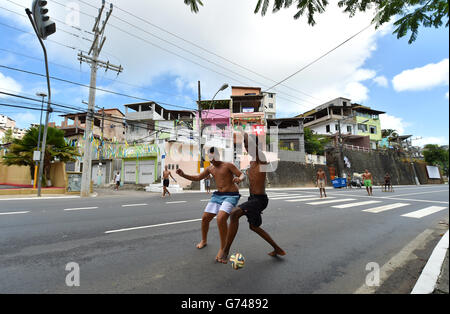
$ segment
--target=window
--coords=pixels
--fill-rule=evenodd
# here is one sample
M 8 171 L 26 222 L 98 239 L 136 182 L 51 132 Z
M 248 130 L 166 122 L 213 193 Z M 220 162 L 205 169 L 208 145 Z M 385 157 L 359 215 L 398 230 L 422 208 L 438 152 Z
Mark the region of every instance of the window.
M 376 134 L 377 133 L 377 129 L 376 126 L 370 126 L 370 134 Z
M 347 131 L 348 133 L 352 133 L 352 126 L 347 126 Z
M 245 93 L 245 96 L 256 96 L 256 93 Z
M 335 130 L 338 131 L 339 131 L 339 125 L 337 124 L 335 124 Z
M 358 124 L 358 130 L 363 132 L 367 132 L 368 130 L 367 125 L 365 124 Z
M 273 109 L 273 103 L 269 103 L 269 108 L 272 109 Z
M 330 125 L 326 125 L 326 133 L 329 133 L 330 131 Z
M 274 94 L 269 94 L 269 98 L 274 98 Z
M 340 108 L 333 108 L 332 111 L 333 114 L 336 115 L 340 115 L 341 113 L 341 112 Z
M 343 103 L 344 108 L 345 107 L 347 106 L 347 102 L 345 100 Z

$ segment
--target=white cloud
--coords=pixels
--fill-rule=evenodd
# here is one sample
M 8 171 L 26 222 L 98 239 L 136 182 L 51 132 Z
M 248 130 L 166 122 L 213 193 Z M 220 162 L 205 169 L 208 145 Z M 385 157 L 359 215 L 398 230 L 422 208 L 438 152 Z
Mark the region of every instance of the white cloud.
M 412 90 L 414 91 L 427 90 L 437 86 L 448 85 L 449 83 L 449 59 L 447 58 L 438 63 L 431 63 L 422 67 L 403 71 L 403 72 L 395 76 L 392 81 L 395 90 L 399 92 L 404 91 Z
M 397 117 L 387 114 L 381 114 L 380 117 L 381 128 L 384 129 L 392 129 L 397 130 L 397 132 L 401 135 L 405 135 L 405 130 L 409 125 L 410 127 L 410 123 L 404 121 L 403 118 Z
M 358 82 L 353 82 L 346 85 L 343 96 L 350 98 L 353 101 L 358 103 L 362 103 L 368 99 L 368 93 L 369 91 L 367 87 L 366 87 L 362 84 Z
M 428 144 L 447 145 L 449 144 L 449 139 L 444 137 L 424 137 L 420 138 L 420 137 L 417 139 L 412 139 L 412 145 L 414 146 L 418 146 L 422 147 Z
M 384 76 L 378 76 L 373 79 L 373 80 L 376 84 L 382 87 L 388 87 L 388 81 L 386 77 Z
M 366 26 L 373 17 L 373 11 L 359 14 L 350 19 L 336 4 L 330 4 L 325 13 L 317 17 L 317 24 L 313 27 L 307 25 L 306 17 L 294 21 L 295 8 L 261 16 L 253 13 L 256 3 L 252 1 L 229 0 L 225 1 L 206 1 L 198 14 L 193 14 L 181 0 L 152 1 L 116 0 L 113 14 L 106 28 L 107 39 L 101 58 L 124 66 L 124 71 L 118 79 L 131 84 L 146 86 L 149 91 L 162 76 L 169 75 L 179 78 L 173 90 L 175 95 L 184 84 L 183 92 L 196 95 L 197 80 L 202 81 L 202 99 L 209 99 L 222 84 L 260 86 L 264 89 L 288 76 L 339 44 Z M 288 80 L 284 84 L 313 96 L 309 97 L 294 90 L 279 85 L 274 91 L 278 93 L 277 108 L 281 116 L 293 113 L 298 114 L 334 98 L 342 96 L 351 97 L 353 101 L 366 101 L 370 92 L 363 82 L 374 78 L 377 74 L 372 70 L 363 68 L 365 62 L 377 48 L 377 39 L 389 34 L 389 26 L 378 29 L 370 28 L 310 67 Z M 272 79 L 267 80 L 187 43 L 124 13 L 120 7 L 142 18 L 198 45 Z M 52 61 L 76 68 L 80 67 L 75 52 L 49 42 Z M 90 43 L 58 30 L 50 39 L 88 50 Z M 65 21 L 69 12 L 63 7 L 49 1 L 49 15 Z M 80 14 L 80 27 L 85 30 L 92 30 L 93 19 Z M 193 52 L 197 57 L 153 37 L 149 33 L 153 34 Z M 91 36 L 59 23 L 57 28 L 91 38 Z M 94 16 L 98 13 L 91 7 L 80 4 L 81 11 Z M 147 31 L 138 30 L 114 17 L 116 16 Z M 8 17 L 20 20 L 24 25 L 29 22 L 15 15 Z M 156 47 L 156 45 L 184 57 L 178 57 Z M 120 31 L 117 27 L 135 36 L 142 37 L 143 41 Z M 31 3 L 27 0 L 15 0 L 25 6 Z M 37 41 L 33 40 L 33 47 L 40 52 Z M 30 35 L 24 35 L 28 40 L 21 40 L 21 44 L 30 41 Z M 220 94 L 224 98 L 229 96 L 229 90 Z M 12 6 L 15 11 L 22 13 L 23 9 Z M 195 96 L 190 105 L 195 106 Z M 124 90 L 118 84 L 115 89 Z M 27 45 L 27 53 L 32 50 Z M 193 60 L 195 64 L 182 58 Z M 94 3 L 99 6 L 100 1 Z
M 0 90 L 2 90 L 5 92 L 12 92 L 12 91 L 21 93 L 20 92 L 22 91 L 22 86 L 16 81 L 12 78 L 4 75 L 0 72 Z M 4 98 L 8 96 L 0 94 L 0 98 Z
M 30 112 L 20 113 L 11 114 L 11 116 L 16 122 L 16 127 L 19 128 L 26 128 L 30 127 L 31 124 L 35 123 L 39 123 L 39 117 L 40 114 L 37 110 L 38 114 L 34 114 Z M 44 111 L 43 117 L 43 121 L 44 123 L 45 113 Z

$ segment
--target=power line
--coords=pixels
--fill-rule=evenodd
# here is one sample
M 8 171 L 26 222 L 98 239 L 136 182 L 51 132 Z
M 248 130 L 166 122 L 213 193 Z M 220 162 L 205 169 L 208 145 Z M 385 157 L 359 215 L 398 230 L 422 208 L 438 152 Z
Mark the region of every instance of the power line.
M 314 60 L 303 67 L 301 69 L 290 75 L 286 78 L 274 85 L 266 90 L 266 92 L 272 89 L 286 81 L 299 73 L 320 60 L 329 54 L 343 45 L 364 31 L 369 28 L 372 24 L 369 24 L 369 25 L 365 27 L 361 30 L 344 41 L 335 47 L 319 57 Z
M 188 40 L 165 29 L 155 24 L 150 22 L 146 19 L 144 19 L 119 7 L 116 6 L 117 9 L 124 12 L 129 15 L 139 20 L 160 30 L 168 34 L 193 46 L 219 58 L 232 64 L 243 69 L 259 76 L 269 81 L 276 82 L 272 79 L 255 71 L 250 69 L 222 56 Z M 306 96 L 320 100 L 315 97 L 296 89 L 285 85 L 281 85 L 292 90 L 300 93 Z M 95 7 L 81 0 L 77 0 L 80 2 L 92 7 Z M 118 16 L 113 15 L 114 18 Z
M 183 56 L 173 51 L 160 46 L 141 37 L 127 31 L 115 25 L 110 24 L 110 26 L 130 36 L 140 40 L 146 43 L 156 47 L 168 53 L 172 54 L 189 62 L 213 72 L 222 76 L 226 77 L 243 85 L 248 85 L 248 84 L 228 75 L 210 68 L 190 59 Z M 156 38 L 192 55 L 202 60 L 224 69 L 234 74 L 245 78 L 258 84 L 263 86 L 266 85 L 256 81 L 250 78 L 229 69 L 215 62 L 209 60 L 178 45 L 171 42 L 151 33 L 146 30 L 136 26 L 114 15 L 111 16 L 119 20 Z M 284 94 L 290 97 L 296 98 L 303 101 L 312 103 L 307 100 L 281 92 L 278 92 Z M 291 99 L 280 96 L 277 97 L 281 98 L 294 103 L 299 103 Z M 79 12 L 90 17 L 94 17 L 90 15 L 81 11 Z M 60 3 L 54 0 L 55 4 L 64 5 Z M 94 8 L 96 8 L 92 5 L 88 5 Z M 85 2 L 78 0 L 81 2 L 86 4 Z

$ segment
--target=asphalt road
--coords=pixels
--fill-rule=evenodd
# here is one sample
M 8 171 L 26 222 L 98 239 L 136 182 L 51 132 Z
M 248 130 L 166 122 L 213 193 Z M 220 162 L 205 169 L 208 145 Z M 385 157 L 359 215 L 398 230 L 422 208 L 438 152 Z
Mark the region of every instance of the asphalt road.
M 246 294 L 277 293 L 409 293 L 418 277 L 440 235 L 448 228 L 449 187 L 445 185 L 397 187 L 393 194 L 374 189 L 374 196 L 368 197 L 364 189 L 340 190 L 328 189 L 328 199 L 318 199 L 318 191 L 309 189 L 284 189 L 269 190 L 270 205 L 264 212 L 262 226 L 287 253 L 284 257 L 274 258 L 267 255 L 272 248 L 248 228 L 245 216 L 241 220 L 240 227 L 231 251 L 242 253 L 246 259 L 245 267 L 237 271 L 226 265 L 213 262 L 220 245 L 215 220 L 211 224 L 207 248 L 199 250 L 194 247 L 200 241 L 200 218 L 209 198 L 206 193 L 183 193 L 162 200 L 158 195 L 142 192 L 117 192 L 92 198 L 18 199 L 0 199 L 0 293 L 191 293 L 195 294 L 242 293 Z M 66 278 L 73 279 L 73 268 L 65 268 L 70 263 L 78 263 L 80 277 L 79 286 L 68 286 Z M 241 201 L 248 192 L 243 189 Z

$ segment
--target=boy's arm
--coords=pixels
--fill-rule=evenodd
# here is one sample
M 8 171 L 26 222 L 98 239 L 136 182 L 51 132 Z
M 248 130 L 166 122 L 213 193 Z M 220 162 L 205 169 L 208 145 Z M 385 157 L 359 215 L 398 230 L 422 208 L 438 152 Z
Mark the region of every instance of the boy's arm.
M 238 184 L 243 181 L 244 181 L 245 177 L 245 176 L 234 164 L 230 163 L 229 164 L 229 168 L 232 173 L 236 176 L 233 180 L 233 182 Z
M 202 180 L 208 176 L 210 174 L 209 167 L 203 171 L 203 172 L 198 175 L 193 176 L 185 174 L 181 169 L 178 169 L 176 172 L 178 175 L 188 180 L 193 181 L 198 181 Z
M 170 177 L 176 182 L 176 179 L 172 176 L 171 172 L 169 172 Z

